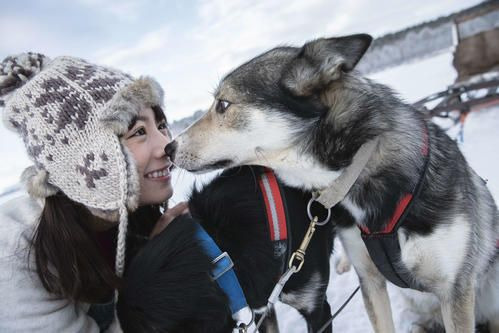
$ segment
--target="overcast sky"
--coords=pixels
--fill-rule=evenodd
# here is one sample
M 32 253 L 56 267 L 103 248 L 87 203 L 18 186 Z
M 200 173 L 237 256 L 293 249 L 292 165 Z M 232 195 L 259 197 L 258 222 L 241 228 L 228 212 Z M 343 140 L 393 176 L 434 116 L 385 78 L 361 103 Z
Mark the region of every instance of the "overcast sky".
M 182 118 L 199 109 L 206 109 L 211 102 L 211 92 L 223 74 L 240 63 L 278 44 L 298 45 L 316 37 L 365 32 L 377 36 L 460 10 L 481 2 L 476 0 L 421 0 L 417 1 L 357 0 L 246 1 L 242 0 L 187 1 L 133 0 L 80 0 L 66 1 L 60 0 L 18 1 L 2 1 L 0 15 L 0 57 L 27 51 L 40 52 L 52 57 L 63 55 L 77 56 L 99 63 L 116 67 L 136 75 L 146 74 L 155 77 L 164 86 L 166 93 L 167 116 L 171 120 Z

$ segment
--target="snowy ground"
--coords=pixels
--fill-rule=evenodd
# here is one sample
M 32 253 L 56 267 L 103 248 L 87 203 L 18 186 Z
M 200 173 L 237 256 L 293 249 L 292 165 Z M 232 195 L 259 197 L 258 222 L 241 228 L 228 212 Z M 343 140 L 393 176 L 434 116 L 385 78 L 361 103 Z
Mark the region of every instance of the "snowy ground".
M 478 112 L 474 112 L 469 115 L 465 124 L 464 133 L 464 141 L 459 145 L 472 166 L 483 178 L 488 180 L 488 186 L 499 203 L 499 178 L 496 173 L 499 166 L 499 156 L 496 150 L 499 145 L 499 105 Z M 388 84 L 400 92 L 402 97 L 409 102 L 413 102 L 430 94 L 444 89 L 454 81 L 456 74 L 451 65 L 452 57 L 450 53 L 445 53 L 430 59 L 388 70 L 371 76 L 375 80 Z M 372 332 L 359 292 L 334 322 L 334 331 L 339 332 Z M 342 275 L 336 275 L 334 268 L 335 255 L 331 259 L 331 274 L 328 292 L 328 297 L 333 312 L 343 303 L 358 284 L 357 276 L 352 270 Z M 4 170 L 0 176 L 0 193 L 10 190 L 10 194 L 0 195 L 0 202 L 19 194 L 15 186 L 22 169 L 29 165 L 29 161 L 25 155 L 20 154 L 9 161 L 9 168 Z M 397 332 L 406 332 L 412 315 L 404 308 L 404 304 L 397 287 L 389 284 L 389 291 Z M 299 314 L 293 309 L 283 304 L 278 304 L 277 308 L 280 327 L 282 332 L 302 332 L 307 331 L 305 325 Z M 191 188 L 194 180 L 200 183 L 211 178 L 213 174 L 206 175 L 197 178 L 185 172 L 176 172 L 173 181 L 175 192 L 172 203 L 178 202 L 185 199 Z M 0 141 L 7 142 L 11 145 L 19 146 L 21 152 L 24 148 L 21 142 L 13 135 L 1 129 L 0 134 Z M 449 131 L 451 135 L 455 136 L 458 129 L 454 128 Z

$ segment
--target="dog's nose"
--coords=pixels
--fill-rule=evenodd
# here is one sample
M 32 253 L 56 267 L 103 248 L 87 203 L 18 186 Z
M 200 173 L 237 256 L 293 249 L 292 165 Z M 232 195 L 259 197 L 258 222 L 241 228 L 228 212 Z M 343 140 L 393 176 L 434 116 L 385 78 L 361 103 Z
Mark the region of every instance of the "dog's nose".
M 164 149 L 166 155 L 169 157 L 171 161 L 174 161 L 175 155 L 178 145 L 177 141 L 174 140 L 166 145 Z

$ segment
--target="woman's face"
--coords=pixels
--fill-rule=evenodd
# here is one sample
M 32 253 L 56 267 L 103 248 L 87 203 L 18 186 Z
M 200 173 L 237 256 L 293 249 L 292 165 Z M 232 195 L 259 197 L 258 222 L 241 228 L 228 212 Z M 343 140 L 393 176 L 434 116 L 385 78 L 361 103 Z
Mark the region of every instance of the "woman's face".
M 170 170 L 172 165 L 170 158 L 166 156 L 164 151 L 165 145 L 171 141 L 171 137 L 167 125 L 166 120 L 162 114 L 157 114 L 149 107 L 142 109 L 127 133 L 122 138 L 125 145 L 131 152 L 135 160 L 138 173 L 140 180 L 140 192 L 139 205 L 159 204 L 165 201 L 171 197 L 173 193 Z

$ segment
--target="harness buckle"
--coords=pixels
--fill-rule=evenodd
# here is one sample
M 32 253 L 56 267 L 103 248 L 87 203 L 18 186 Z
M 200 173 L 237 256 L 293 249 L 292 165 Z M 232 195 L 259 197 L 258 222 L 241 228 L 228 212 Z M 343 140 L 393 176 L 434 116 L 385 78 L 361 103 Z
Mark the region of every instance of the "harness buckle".
M 212 265 L 213 263 L 214 267 L 211 273 L 213 280 L 217 280 L 224 274 L 233 268 L 234 264 L 231 258 L 227 252 L 224 252 L 218 256 L 214 259 L 212 261 Z

